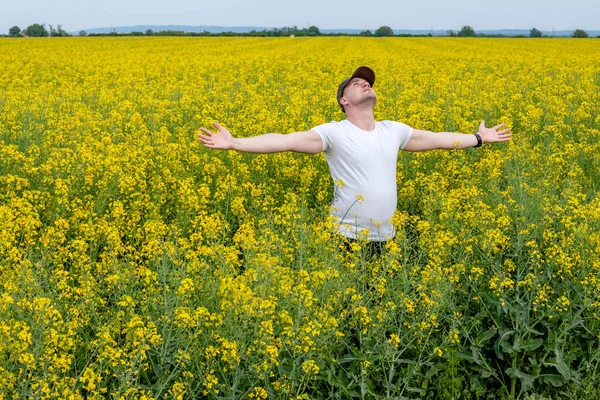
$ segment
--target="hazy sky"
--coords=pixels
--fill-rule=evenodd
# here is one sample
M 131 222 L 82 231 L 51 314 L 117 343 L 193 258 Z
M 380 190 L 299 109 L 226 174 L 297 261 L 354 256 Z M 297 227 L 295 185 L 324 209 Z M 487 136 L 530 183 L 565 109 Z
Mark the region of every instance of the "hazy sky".
M 272 27 L 293 26 L 304 27 L 315 25 L 323 29 L 334 28 L 374 29 L 383 25 L 388 25 L 395 29 L 459 29 L 464 25 L 471 25 L 475 30 L 513 28 L 528 29 L 535 27 L 541 30 L 573 30 L 579 28 L 587 30 L 600 30 L 600 0 L 503 0 L 491 2 L 479 0 L 432 0 L 428 1 L 402 0 L 354 0 L 340 1 L 318 0 L 162 0 L 0 0 L 0 33 L 8 33 L 9 28 L 16 25 L 23 29 L 32 23 L 59 24 L 67 31 L 116 26 L 147 25 L 185 25 L 258 26 Z

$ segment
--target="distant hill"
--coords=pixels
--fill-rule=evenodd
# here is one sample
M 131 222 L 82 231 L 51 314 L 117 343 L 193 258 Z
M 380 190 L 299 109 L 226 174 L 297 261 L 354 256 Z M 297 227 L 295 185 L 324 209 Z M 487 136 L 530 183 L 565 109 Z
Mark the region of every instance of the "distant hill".
M 529 29 L 502 29 L 500 30 L 475 30 L 477 34 L 512 36 L 517 36 L 521 35 L 527 37 L 531 34 Z M 400 34 L 427 35 L 430 33 L 434 36 L 448 36 L 448 30 L 408 30 L 394 29 L 394 34 Z M 570 30 L 562 30 L 560 31 L 541 31 L 543 36 L 554 37 L 570 37 L 574 31 Z M 600 31 L 592 30 L 586 30 L 590 37 L 595 37 L 600 35 Z M 456 34 L 461 29 L 452 29 Z
M 124 26 L 84 29 L 88 34 L 93 33 L 109 33 L 113 32 L 120 33 L 145 32 L 149 29 L 154 32 L 171 30 L 175 31 L 194 32 L 198 33 L 202 32 L 217 33 L 229 32 L 238 33 L 247 33 L 251 31 L 261 31 L 275 29 L 271 27 L 247 26 L 238 27 L 220 26 L 213 26 L 161 25 L 137 25 L 135 26 Z M 493 35 L 516 36 L 520 35 L 529 36 L 529 29 L 503 29 L 499 30 L 476 30 L 477 34 Z M 394 29 L 395 34 L 427 35 L 431 33 L 434 36 L 447 36 L 448 30 L 416 30 Z M 319 29 L 324 34 L 334 33 L 357 34 L 366 29 Z M 573 31 L 560 30 L 562 31 L 542 31 L 543 36 L 567 37 L 571 35 Z M 595 31 L 585 30 L 592 37 L 600 36 L 600 31 Z M 78 35 L 80 32 L 69 32 L 74 35 Z M 459 32 L 460 28 L 454 30 L 454 32 Z M 370 30 L 374 32 L 376 28 Z
M 109 33 L 113 32 L 120 33 L 145 32 L 149 29 L 155 32 L 168 30 L 175 31 L 193 32 L 200 33 L 206 31 L 212 33 L 221 33 L 225 32 L 244 33 L 249 32 L 253 30 L 260 31 L 267 29 L 273 29 L 268 27 L 243 27 L 207 26 L 195 26 L 173 25 L 137 25 L 135 26 L 124 26 L 84 29 L 88 33 Z M 77 34 L 80 32 L 72 32 L 72 34 Z

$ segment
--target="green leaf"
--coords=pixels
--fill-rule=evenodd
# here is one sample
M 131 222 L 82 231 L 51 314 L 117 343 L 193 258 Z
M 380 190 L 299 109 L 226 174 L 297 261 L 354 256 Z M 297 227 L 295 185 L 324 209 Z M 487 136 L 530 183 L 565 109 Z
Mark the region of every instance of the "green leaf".
M 351 354 L 346 354 L 338 359 L 338 363 L 342 364 L 358 360 L 358 358 Z
M 343 368 L 340 368 L 337 378 L 340 383 L 345 387 L 348 387 L 349 383 L 347 374 L 343 371 Z
M 358 348 L 352 347 L 349 349 L 353 352 L 354 356 L 362 360 L 366 359 L 365 358 L 365 355 Z
M 554 352 L 556 356 L 556 360 L 560 361 L 561 363 L 563 360 L 563 351 L 560 349 L 555 347 Z
M 425 376 L 426 379 L 430 379 L 438 372 L 445 369 L 445 367 L 443 363 L 439 362 L 430 367 Z
M 395 373 L 395 368 L 394 364 L 391 364 L 388 375 L 388 381 L 386 382 L 389 382 L 390 386 L 395 386 L 393 383 L 392 384 Z
M 558 374 L 553 374 L 549 373 L 545 374 L 543 373 L 538 377 L 545 383 L 549 383 L 553 385 L 555 387 L 559 387 L 563 385 L 566 381 L 564 377 L 562 375 Z
M 415 364 L 411 363 L 406 367 L 404 375 L 404 380 L 405 382 L 409 382 L 410 380 L 415 374 L 417 370 L 417 366 Z
M 500 346 L 504 352 L 510 355 L 513 354 L 514 351 L 513 346 L 509 343 L 505 341 L 500 343 Z
M 521 393 L 525 392 L 532 388 L 535 379 L 533 376 L 523 372 L 516 368 L 510 368 L 505 371 L 512 378 L 516 378 L 520 379 L 521 385 Z
M 481 365 L 480 356 L 481 354 L 478 347 L 473 347 L 472 350 L 472 354 L 474 362 L 480 365 Z
M 518 348 L 514 349 L 519 352 L 524 351 L 528 352 L 529 351 L 533 351 L 540 347 L 543 344 L 544 340 L 542 339 L 530 339 L 523 342 Z
M 504 360 L 504 358 L 501 351 L 500 350 L 501 345 L 502 347 L 502 351 L 503 349 L 506 353 L 505 346 L 502 346 L 502 344 L 506 342 L 510 337 L 510 336 L 514 334 L 514 331 L 506 329 L 503 329 L 499 332 L 500 336 L 495 342 L 494 345 L 494 349 L 496 354 L 499 359 Z M 512 346 L 509 346 L 511 353 L 512 351 Z
M 464 359 L 470 362 L 471 363 L 475 363 L 475 360 L 471 352 L 458 352 L 454 354 L 460 358 Z
M 478 347 L 480 347 L 485 343 L 486 343 L 493 337 L 498 333 L 495 329 L 491 329 L 478 335 L 475 342 Z
M 569 380 L 571 377 L 571 372 L 569 366 L 565 364 L 562 360 L 558 360 L 558 358 L 553 358 L 548 362 L 544 362 L 543 365 L 556 368 L 557 371 L 563 376 L 565 380 Z
M 483 378 L 487 378 L 493 375 L 493 370 L 477 365 L 473 365 L 469 367 L 474 371 L 479 372 Z
M 527 375 L 525 376 L 520 379 L 521 381 L 521 393 L 524 393 L 530 390 L 533 386 L 535 379 L 533 376 L 525 374 Z
M 516 368 L 508 368 L 505 372 L 512 378 L 519 378 L 519 375 L 523 373 L 518 369 Z
M 471 385 L 477 395 L 483 395 L 487 390 L 483 380 L 481 376 L 471 376 L 470 379 Z
M 407 364 L 414 364 L 414 365 L 418 364 L 418 362 L 413 360 L 405 359 L 401 359 L 397 360 L 398 363 Z
M 512 346 L 511 345 L 511 350 L 518 351 L 517 349 L 521 346 L 521 336 L 519 335 L 515 335 Z
M 365 381 L 367 389 L 369 394 L 373 394 L 374 392 L 374 384 L 372 380 L 368 378 L 366 378 Z
M 528 333 L 532 333 L 539 336 L 539 335 L 543 335 L 543 333 L 529 326 L 527 326 L 527 331 Z

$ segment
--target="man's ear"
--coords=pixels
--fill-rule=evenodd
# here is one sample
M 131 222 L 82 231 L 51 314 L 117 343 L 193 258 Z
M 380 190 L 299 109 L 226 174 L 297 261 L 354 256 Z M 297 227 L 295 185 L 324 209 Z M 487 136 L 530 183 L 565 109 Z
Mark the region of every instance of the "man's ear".
M 340 104 L 345 107 L 345 106 L 349 104 L 349 102 L 343 97 L 341 97 L 340 100 Z

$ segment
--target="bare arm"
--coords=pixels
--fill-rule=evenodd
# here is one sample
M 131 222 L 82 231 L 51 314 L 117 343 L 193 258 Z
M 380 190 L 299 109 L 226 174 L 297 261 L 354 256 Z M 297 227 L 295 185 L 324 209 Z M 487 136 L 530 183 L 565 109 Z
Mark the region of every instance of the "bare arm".
M 436 133 L 428 131 L 414 129 L 411 138 L 403 150 L 414 152 L 438 149 L 461 149 L 477 146 L 477 137 L 473 134 L 467 134 L 447 132 Z M 485 120 L 480 123 L 478 134 L 481 136 L 483 144 L 507 141 L 511 138 L 510 128 L 499 130 L 506 125 L 500 124 L 490 128 L 485 128 Z
M 198 132 L 196 136 L 206 147 L 214 149 L 233 150 L 254 153 L 272 153 L 290 151 L 311 154 L 316 154 L 322 151 L 323 147 L 322 141 L 318 133 L 312 130 L 287 134 L 270 133 L 247 138 L 236 138 L 232 136 L 230 132 L 216 122 L 212 124 L 218 129 L 218 132 L 212 132 L 203 127 L 199 128 L 202 133 Z

